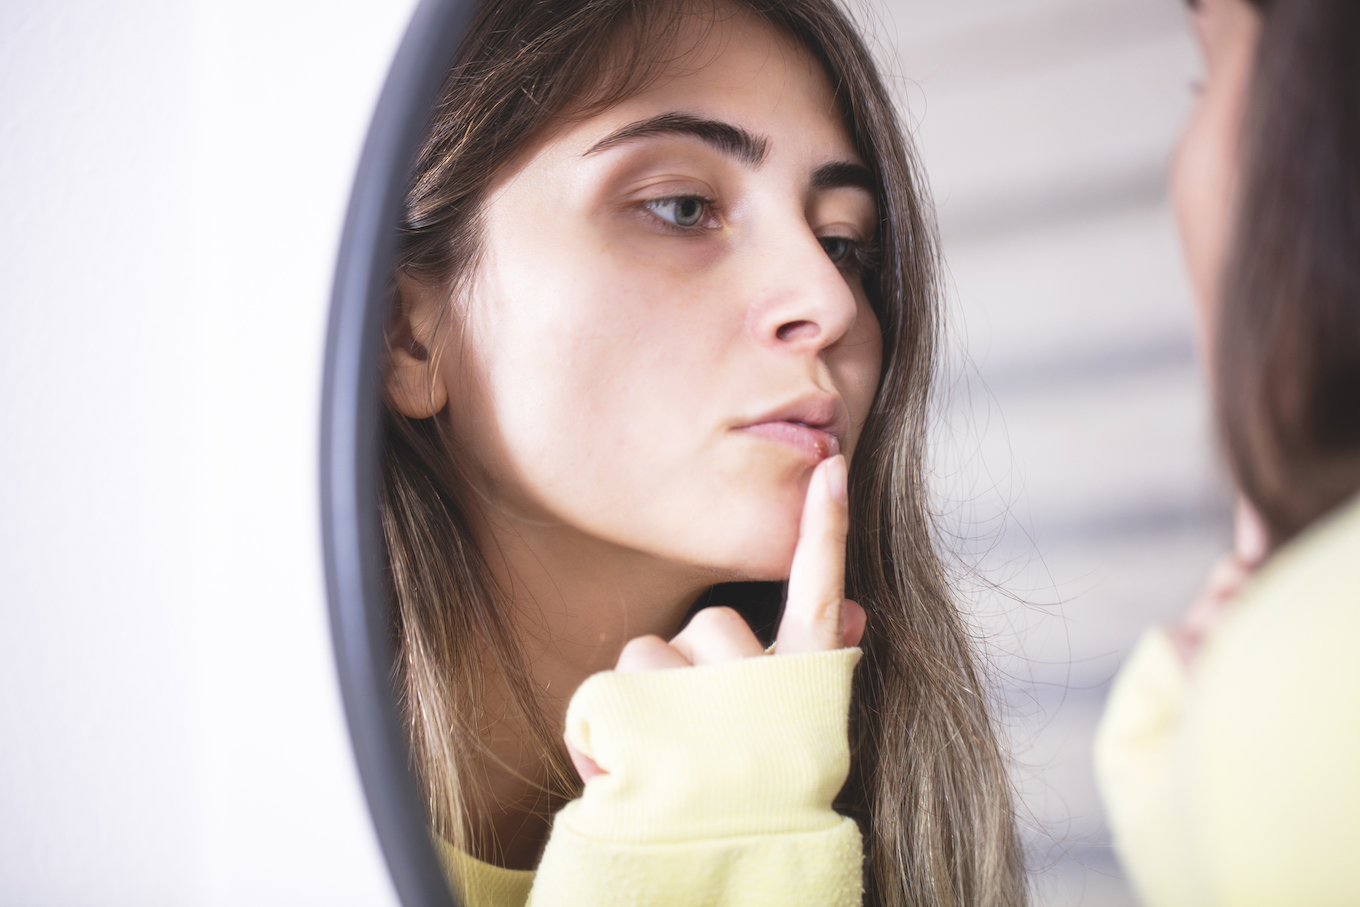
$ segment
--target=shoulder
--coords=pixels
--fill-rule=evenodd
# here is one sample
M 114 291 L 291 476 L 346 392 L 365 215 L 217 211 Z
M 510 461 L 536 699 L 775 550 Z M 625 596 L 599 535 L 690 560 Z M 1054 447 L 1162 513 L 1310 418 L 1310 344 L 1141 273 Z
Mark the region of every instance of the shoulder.
M 1300 692 L 1360 678 L 1360 659 L 1353 657 L 1360 635 L 1360 497 L 1314 526 L 1272 558 L 1242 595 L 1239 614 L 1205 653 L 1203 686 L 1207 692 L 1227 685 L 1240 690 L 1242 683 L 1260 691 Z
M 1360 772 L 1354 771 L 1360 744 L 1360 514 L 1360 502 L 1354 500 L 1278 553 L 1243 594 L 1239 615 L 1207 649 L 1186 718 L 1193 789 L 1188 792 L 1207 869 L 1217 880 L 1253 902 L 1264 892 L 1290 896 L 1286 900 L 1321 902 L 1338 892 L 1328 888 L 1360 843 L 1354 817 L 1360 813 Z
M 507 869 L 481 861 L 459 849 L 438 835 L 432 833 L 431 838 L 446 879 L 451 889 L 458 893 L 460 903 L 473 907 L 522 907 L 527 901 L 535 876 L 533 871 Z

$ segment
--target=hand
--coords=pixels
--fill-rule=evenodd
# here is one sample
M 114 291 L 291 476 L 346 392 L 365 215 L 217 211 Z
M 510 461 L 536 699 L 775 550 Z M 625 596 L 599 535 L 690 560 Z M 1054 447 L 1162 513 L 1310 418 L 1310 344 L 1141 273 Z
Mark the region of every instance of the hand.
M 1169 629 L 1169 636 L 1188 673 L 1195 672 L 1204 643 L 1216 633 L 1231 612 L 1231 607 L 1237 596 L 1254 574 L 1266 554 L 1266 534 L 1259 516 L 1248 501 L 1240 499 L 1235 516 L 1234 551 L 1218 560 L 1211 569 L 1208 580 L 1180 623 Z
M 811 476 L 801 518 L 799 536 L 792 563 L 785 609 L 776 635 L 775 656 L 825 651 L 858 645 L 864 631 L 867 616 L 858 604 L 844 597 L 845 553 L 848 524 L 846 459 L 839 455 L 820 462 Z M 712 607 L 700 610 L 670 643 L 654 635 L 639 637 L 626 644 L 614 669 L 623 673 L 723 663 L 743 658 L 764 656 L 767 652 L 743 618 L 731 608 Z M 597 764 L 568 744 L 568 751 L 584 782 L 601 773 Z

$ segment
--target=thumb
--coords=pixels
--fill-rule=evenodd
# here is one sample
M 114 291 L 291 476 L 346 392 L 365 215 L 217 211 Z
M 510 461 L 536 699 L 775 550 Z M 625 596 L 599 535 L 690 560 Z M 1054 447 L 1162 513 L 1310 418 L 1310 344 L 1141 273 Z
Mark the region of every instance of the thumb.
M 569 756 L 583 783 L 588 782 L 597 775 L 607 774 L 595 761 L 577 748 L 567 739 L 565 743 Z

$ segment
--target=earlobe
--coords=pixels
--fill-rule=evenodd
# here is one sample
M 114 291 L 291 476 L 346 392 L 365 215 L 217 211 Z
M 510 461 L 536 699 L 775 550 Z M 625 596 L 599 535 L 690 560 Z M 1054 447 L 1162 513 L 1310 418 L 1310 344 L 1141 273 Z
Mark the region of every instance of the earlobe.
M 384 383 L 388 405 L 407 418 L 420 419 L 430 418 L 444 409 L 448 399 L 448 391 L 445 379 L 432 352 L 438 348 L 437 337 L 444 302 L 435 291 L 403 275 L 398 275 L 394 305 L 386 334 L 388 363 Z

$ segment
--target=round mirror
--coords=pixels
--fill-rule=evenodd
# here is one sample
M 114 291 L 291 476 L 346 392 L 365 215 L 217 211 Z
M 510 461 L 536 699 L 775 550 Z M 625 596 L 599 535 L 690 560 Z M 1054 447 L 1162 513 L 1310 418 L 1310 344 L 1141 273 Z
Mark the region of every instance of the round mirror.
M 391 687 L 392 646 L 382 589 L 383 558 L 378 506 L 380 369 L 384 298 L 391 280 L 398 225 L 409 172 L 435 96 L 472 11 L 473 0 L 422 0 L 411 20 L 386 81 L 367 135 L 348 210 L 336 271 L 327 341 L 323 395 L 321 493 L 327 588 L 340 680 L 355 754 L 375 828 L 399 896 L 407 907 L 440 907 L 454 904 L 428 838 L 427 823 L 412 775 Z
M 938 205 L 938 226 L 949 265 L 951 320 L 977 331 L 970 365 L 987 384 L 987 394 L 946 396 L 946 423 L 985 424 L 992 404 L 1004 404 L 1010 432 L 967 438 L 956 463 L 949 448 L 934 452 L 933 494 L 968 501 L 967 514 L 997 512 L 998 535 L 981 519 L 960 522 L 954 556 L 1001 589 L 1024 584 L 1030 605 L 1045 605 L 1048 588 L 1108 567 L 1119 584 L 1139 580 L 1146 550 L 1177 569 L 1164 571 L 1146 601 L 1179 601 L 1179 576 L 1196 576 L 1224 530 L 1225 509 L 1193 426 L 1200 424 L 1189 321 L 1160 174 L 1184 103 L 1178 79 L 1193 76 L 1194 56 L 1178 9 L 1147 12 L 1123 3 L 1077 15 L 1077 7 L 1026 11 L 970 5 L 948 10 L 926 0 L 874 0 L 898 18 L 872 27 L 889 81 L 908 96 L 899 98 Z M 470 0 L 424 0 L 413 17 L 374 116 L 352 196 L 336 276 L 326 363 L 322 471 L 327 577 L 336 648 L 349 724 L 368 801 L 398 892 L 406 904 L 451 903 L 392 685 L 394 644 L 379 501 L 382 449 L 382 347 L 409 174 L 442 81 L 476 4 Z M 1010 593 L 974 596 L 952 589 L 984 637 L 1000 638 L 1006 658 L 989 692 L 998 703 L 1035 698 L 1039 717 L 998 726 L 998 733 L 1041 752 L 1061 735 L 1090 737 L 1116 659 L 1132 645 L 1139 625 L 1122 602 L 1097 590 L 1033 618 L 1035 629 L 1012 645 L 1017 609 Z M 1064 848 L 1043 882 L 1056 891 L 1103 884 L 1119 897 L 1123 892 L 1084 751 L 1020 791 L 1025 811 L 1036 812 L 1047 785 L 1062 793 L 1063 805 L 1044 814 L 1022 844 L 1031 856 Z M 582 158 L 644 134 L 686 132 L 755 170 L 767 150 L 763 136 L 675 116 L 679 102 L 665 115 L 627 124 L 594 142 Z M 785 590 L 733 582 L 712 587 L 693 609 L 724 603 L 741 612 L 765 643 L 773 638 Z M 997 501 L 995 489 L 966 486 L 968 457 L 1005 476 L 1031 463 L 1029 497 Z M 648 209 L 678 229 L 701 217 L 705 199 L 685 195 L 651 199 Z M 1124 477 L 1147 475 L 1166 493 L 1134 500 L 1109 478 L 1116 453 Z M 839 188 L 873 185 L 873 175 L 848 167 L 819 175 Z M 1159 414 L 1156 432 L 1129 416 L 1143 410 L 1132 404 L 1111 408 L 1101 387 Z M 1054 575 L 1017 579 L 1011 564 L 1032 562 L 1040 573 L 1059 563 Z M 1073 825 L 1070 813 L 1090 819 L 1055 845 L 1050 829 Z M 1101 113 L 1123 124 L 1123 131 L 1090 128 Z M 1076 631 L 1049 632 L 1064 608 Z M 981 535 L 986 558 L 966 546 Z M 1090 54 L 1092 34 L 1109 53 Z

